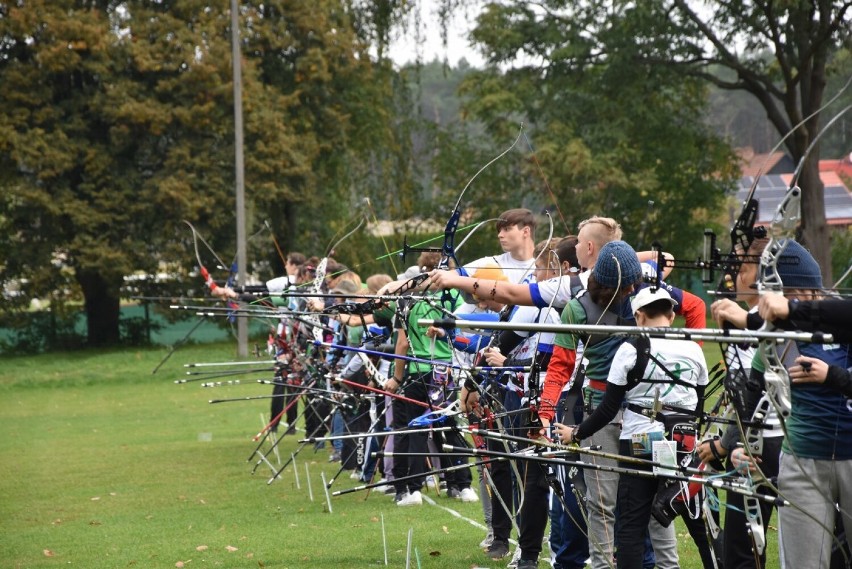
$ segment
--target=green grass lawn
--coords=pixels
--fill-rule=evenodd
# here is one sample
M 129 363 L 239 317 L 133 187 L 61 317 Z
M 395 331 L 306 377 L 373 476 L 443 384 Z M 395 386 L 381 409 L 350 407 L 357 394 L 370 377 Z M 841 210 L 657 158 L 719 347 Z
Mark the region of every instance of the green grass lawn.
M 166 352 L 162 350 L 85 352 L 2 359 L 0 374 L 0 506 L 0 567 L 21 568 L 55 567 L 116 568 L 130 567 L 323 568 L 375 567 L 384 565 L 381 519 L 386 527 L 389 567 L 404 567 L 407 534 L 411 527 L 420 566 L 433 568 L 504 567 L 506 562 L 492 562 L 476 547 L 484 532 L 436 506 L 397 508 L 385 495 L 358 493 L 333 498 L 333 512 L 328 514 L 319 474 L 332 478 L 338 466 L 327 462 L 327 451 L 303 451 L 297 458 L 301 489 L 296 487 L 293 469 L 288 467 L 281 480 L 267 486 L 270 469 L 263 465 L 254 476 L 247 458 L 256 445 L 250 439 L 261 427 L 261 413 L 269 413 L 267 400 L 211 405 L 207 399 L 267 394 L 270 387 L 246 385 L 204 389 L 197 384 L 174 385 L 183 374 L 182 363 L 229 360 L 234 347 L 223 344 L 181 348 L 155 376 L 150 373 Z M 439 504 L 481 522 L 481 507 L 431 495 Z M 700 567 L 692 542 L 681 528 L 681 561 L 684 568 Z M 778 566 L 774 532 L 769 538 L 771 566 Z M 295 438 L 289 436 L 281 446 L 285 457 L 296 448 Z M 309 501 L 304 465 L 309 467 L 315 501 Z M 344 475 L 335 483 L 334 490 L 355 485 Z

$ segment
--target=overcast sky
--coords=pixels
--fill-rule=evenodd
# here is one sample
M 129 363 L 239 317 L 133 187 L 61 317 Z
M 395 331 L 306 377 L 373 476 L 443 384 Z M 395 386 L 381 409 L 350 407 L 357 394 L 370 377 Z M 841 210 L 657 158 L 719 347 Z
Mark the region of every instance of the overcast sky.
M 391 42 L 390 57 L 400 66 L 415 60 L 419 48 L 423 61 L 430 61 L 436 57 L 442 60 L 446 58 L 451 66 L 455 66 L 462 57 L 466 59 L 471 66 L 478 67 L 484 66 L 484 60 L 469 44 L 466 37 L 474 22 L 475 14 L 466 15 L 459 13 L 452 19 L 448 32 L 448 43 L 446 47 L 442 44 L 440 33 L 440 23 L 433 11 L 435 7 L 431 1 L 418 2 L 422 26 L 421 33 L 424 37 L 422 45 L 418 46 L 415 37 L 413 18 L 408 32 Z

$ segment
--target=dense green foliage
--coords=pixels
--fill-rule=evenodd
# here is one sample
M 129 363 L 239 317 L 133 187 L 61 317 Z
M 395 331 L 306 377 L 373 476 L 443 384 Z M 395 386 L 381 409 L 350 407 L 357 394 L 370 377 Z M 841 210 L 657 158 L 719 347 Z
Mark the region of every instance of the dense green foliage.
M 564 211 L 569 228 L 591 214 L 603 212 L 617 216 L 625 228 L 626 239 L 644 249 L 657 239 L 679 256 L 694 252 L 700 242 L 698 229 L 710 219 L 732 177 L 727 147 L 700 120 L 707 93 L 697 81 L 686 81 L 670 69 L 638 64 L 630 16 L 614 22 L 605 47 L 585 41 L 565 18 L 545 17 L 530 6 L 514 3 L 507 5 L 491 4 L 480 17 L 473 37 L 486 46 L 494 63 L 513 62 L 513 67 L 504 73 L 495 67 L 470 76 L 463 87 L 470 96 L 468 108 L 486 123 L 500 128 L 499 117 L 511 113 L 533 123 L 532 136 L 537 149 L 530 171 L 541 165 Z M 606 48 L 606 60 L 592 65 L 595 51 Z
M 0 108 L 0 169 L 2 173 L 2 282 L 27 279 L 31 297 L 69 288 L 69 276 L 80 286 L 89 318 L 89 343 L 102 344 L 117 340 L 119 288 L 123 277 L 139 270 L 154 274 L 167 261 L 178 272 L 191 266 L 192 237 L 180 220 L 191 219 L 219 250 L 232 250 L 234 151 L 229 14 L 226 3 L 213 8 L 204 2 L 91 2 L 71 0 L 0 5 Z M 312 243 L 327 236 L 325 219 L 336 219 L 346 212 L 350 196 L 369 160 L 396 153 L 393 97 L 387 64 L 374 64 L 345 3 L 331 1 L 317 3 L 287 2 L 241 3 L 247 204 L 253 231 L 268 219 L 281 230 L 283 246 Z M 405 178 L 405 169 L 394 168 L 395 175 Z
M 390 220 L 395 231 L 381 239 L 361 229 L 340 245 L 334 255 L 363 274 L 402 271 L 404 263 L 373 260 L 401 246 L 403 221 L 431 220 L 442 227 L 460 194 L 478 171 L 517 140 L 511 150 L 476 176 L 461 203 L 464 223 L 487 219 L 512 206 L 553 211 L 557 235 L 576 231 L 576 222 L 593 213 L 614 216 L 624 224 L 627 239 L 642 249 L 656 239 L 677 256 L 695 258 L 705 226 L 722 229 L 729 221 L 720 205 L 736 171 L 723 131 L 707 125 L 709 83 L 757 94 L 776 130 L 782 131 L 821 104 L 823 93 L 840 88 L 849 53 L 840 50 L 849 16 L 830 1 L 819 5 L 830 16 L 828 29 L 816 25 L 804 2 L 784 4 L 782 43 L 774 53 L 760 38 L 774 20 L 760 13 L 747 23 L 737 16 L 752 9 L 751 3 L 721 2 L 716 31 L 727 42 L 749 36 L 740 61 L 701 52 L 702 30 L 683 1 L 567 3 L 563 1 L 471 3 L 447 0 L 435 5 L 444 25 L 450 17 L 478 17 L 472 39 L 489 60 L 487 69 L 446 68 L 436 61 L 396 69 L 387 56 L 391 38 L 419 17 L 418 4 L 396 0 L 239 1 L 244 124 L 250 270 L 261 279 L 279 275 L 284 267 L 273 246 L 321 256 L 363 216 L 375 224 Z M 61 319 L 81 304 L 88 319 L 87 344 L 102 345 L 120 341 L 119 296 L 125 276 L 164 273 L 174 281 L 170 289 L 141 287 L 147 294 L 199 293 L 193 235 L 181 221 L 190 220 L 218 254 L 199 246 L 199 259 L 224 281 L 234 249 L 234 132 L 229 3 L 65 0 L 0 3 L 0 284 L 4 292 L 3 312 L 25 311 L 33 297 L 48 301 Z M 805 169 L 805 236 L 817 254 L 823 249 L 813 202 L 822 198 Z M 466 245 L 462 261 L 494 251 L 493 233 L 486 227 Z M 787 142 L 796 159 L 821 123 L 817 116 Z M 419 233 L 441 233 L 432 223 Z M 835 149 L 844 143 L 840 133 L 831 142 Z
M 848 2 L 837 0 L 771 3 L 736 0 L 721 0 L 698 4 L 684 0 L 581 2 L 547 0 L 540 2 L 487 2 L 473 36 L 494 65 L 513 68 L 504 75 L 509 78 L 518 73 L 537 78 L 497 97 L 478 101 L 492 114 L 529 104 L 530 99 L 543 101 L 530 116 L 538 121 L 538 113 L 552 113 L 551 106 L 570 116 L 567 106 L 584 120 L 590 116 L 590 133 L 583 137 L 584 150 L 600 136 L 629 174 L 640 171 L 631 161 L 653 169 L 651 149 L 659 149 L 658 157 L 674 150 L 674 168 L 661 168 L 663 174 L 677 169 L 682 181 L 694 164 L 701 171 L 702 162 L 689 155 L 689 141 L 697 142 L 696 149 L 706 148 L 710 163 L 716 156 L 713 145 L 688 136 L 679 141 L 676 137 L 696 128 L 694 113 L 703 107 L 693 90 L 708 83 L 723 89 L 748 92 L 760 103 L 769 122 L 786 137 L 785 146 L 795 163 L 804 160 L 798 183 L 803 188 L 801 236 L 821 264 L 826 282 L 831 280 L 831 259 L 822 185 L 818 174 L 819 146 L 809 151 L 825 122 L 821 113 L 828 97 L 826 89 L 831 73 L 831 57 L 852 38 L 852 12 Z M 593 103 L 592 110 L 566 95 L 578 82 L 598 88 L 579 88 Z M 583 128 L 567 121 L 568 135 Z M 627 185 L 636 192 L 639 182 L 629 178 Z M 558 84 L 560 77 L 570 77 L 570 84 Z M 637 125 L 644 125 L 641 144 Z M 596 173 L 593 178 L 608 182 L 604 176 Z M 681 216 L 687 212 L 671 203 Z M 598 150 L 591 146 L 591 155 L 596 158 Z M 839 73 L 841 84 L 849 76 Z M 695 203 L 699 211 L 707 202 Z M 652 170 L 640 178 L 647 181 Z M 685 187 L 681 183 L 668 189 Z

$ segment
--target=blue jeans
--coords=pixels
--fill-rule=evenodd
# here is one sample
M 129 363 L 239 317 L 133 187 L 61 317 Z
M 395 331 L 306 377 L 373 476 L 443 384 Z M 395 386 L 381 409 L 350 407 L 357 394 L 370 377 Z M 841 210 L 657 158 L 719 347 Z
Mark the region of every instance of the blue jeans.
M 332 430 L 331 435 L 336 436 L 344 434 L 346 430 L 344 419 L 340 411 L 335 411 L 332 418 Z M 334 440 L 332 443 L 335 451 L 339 453 L 343 448 L 343 440 Z
M 589 544 L 585 519 L 574 491 L 575 483 L 581 495 L 585 494 L 584 484 L 582 472 L 572 473 L 569 468 L 562 466 L 555 466 L 557 476 L 563 487 L 562 502 L 552 492 L 549 512 L 551 524 L 551 529 L 549 541 L 554 563 L 554 569 L 582 569 L 589 556 Z M 557 407 L 556 421 L 565 424 L 579 424 L 583 417 L 583 404 L 581 398 L 577 398 L 571 414 L 563 411 L 566 396 L 563 392 Z

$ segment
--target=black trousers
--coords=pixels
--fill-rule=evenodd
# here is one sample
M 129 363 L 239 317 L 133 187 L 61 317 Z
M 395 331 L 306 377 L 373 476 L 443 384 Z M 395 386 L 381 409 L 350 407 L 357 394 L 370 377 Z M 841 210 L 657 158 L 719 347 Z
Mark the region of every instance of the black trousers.
M 519 460 L 519 470 L 523 487 L 524 496 L 522 505 L 519 512 L 519 527 L 520 533 L 518 542 L 521 549 L 521 558 L 527 560 L 537 560 L 542 548 L 542 542 L 549 515 L 549 494 L 550 488 L 547 478 L 549 465 L 543 463 Z
M 746 518 L 742 511 L 744 507 L 744 500 L 741 494 L 730 492 L 726 495 L 729 506 L 725 511 L 724 540 L 724 569 L 755 569 L 757 565 L 748 531 Z M 762 455 L 761 469 L 767 477 L 773 478 L 778 476 L 780 453 L 783 437 L 769 437 L 764 439 L 764 447 Z M 765 529 L 768 525 L 773 505 L 760 501 L 760 507 Z M 765 552 L 759 557 L 761 569 L 765 566 L 766 557 Z M 775 495 L 771 491 L 762 486 L 759 491 L 764 494 Z M 728 467 L 733 468 L 729 462 Z
M 286 421 L 291 429 L 295 428 L 295 423 L 298 417 L 298 403 L 290 405 L 298 396 L 299 391 L 296 387 L 284 384 L 285 380 L 280 374 L 276 374 L 274 379 L 275 383 L 273 387 L 270 412 L 271 419 L 278 417 L 271 429 L 276 431 L 280 420 L 279 414 L 287 407 L 286 416 Z
M 272 431 L 277 431 L 278 425 L 280 421 L 280 415 L 290 398 L 284 396 L 286 392 L 286 388 L 284 384 L 284 380 L 281 373 L 279 372 L 275 374 L 270 409 L 270 417 L 273 422 L 271 428 Z M 288 423 L 293 424 L 289 420 L 289 409 L 288 412 Z
M 507 542 L 511 534 L 512 524 L 511 518 L 514 514 L 513 488 L 511 466 L 507 460 L 501 461 L 493 460 L 488 463 L 486 475 L 491 478 L 492 528 L 495 540 Z M 488 451 L 513 452 L 503 441 L 489 436 L 486 441 Z
M 298 417 L 298 403 L 294 403 L 296 400 L 300 391 L 297 387 L 290 386 L 286 386 L 284 392 L 289 396 L 282 398 L 285 406 L 289 406 L 286 413 L 286 420 L 291 430 L 295 430 L 295 424 Z
M 712 569 L 716 566 L 714 558 L 714 553 L 711 547 L 710 540 L 713 538 L 708 534 L 708 529 L 702 515 L 694 519 L 688 515 L 680 516 L 697 547 L 702 563 L 703 569 Z
M 394 453 L 422 453 L 423 456 L 395 457 L 393 463 L 393 474 L 395 479 L 411 476 L 420 476 L 407 481 L 394 482 L 395 489 L 398 494 L 407 491 L 411 492 L 421 490 L 424 480 L 423 476 L 426 471 L 426 461 L 428 430 L 424 428 L 420 433 L 394 435 Z M 427 408 L 394 397 L 393 402 L 393 419 L 392 426 L 393 430 L 409 430 L 408 425 L 411 420 L 423 414 Z M 428 402 L 427 383 L 431 377 L 431 371 L 423 374 L 415 374 L 407 375 L 403 382 L 403 386 L 400 394 L 407 398 L 423 402 Z
M 461 468 L 447 472 L 444 477 L 447 484 L 447 488 L 460 490 L 471 487 L 472 479 L 471 469 L 469 468 Z M 460 433 L 453 431 L 435 432 L 433 435 L 435 442 L 440 452 L 443 443 L 456 447 L 467 447 L 469 446 L 463 438 Z M 444 456 L 439 459 L 442 468 L 458 466 L 469 463 L 469 457 L 457 456 L 450 457 Z
M 617 553 L 616 557 L 618 569 L 642 569 L 645 555 L 645 539 L 651 516 L 651 508 L 660 483 L 657 478 L 639 476 L 622 473 L 619 477 L 617 501 L 618 506 L 618 522 L 616 532 Z M 619 453 L 623 456 L 632 456 L 630 440 L 619 440 Z M 651 470 L 651 468 L 619 461 L 619 467 L 634 469 Z
M 310 395 L 305 395 L 305 420 L 306 430 L 309 436 L 322 437 L 326 435 L 328 431 L 327 419 L 331 409 L 330 404 L 323 399 Z

